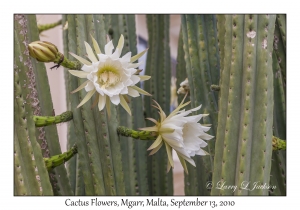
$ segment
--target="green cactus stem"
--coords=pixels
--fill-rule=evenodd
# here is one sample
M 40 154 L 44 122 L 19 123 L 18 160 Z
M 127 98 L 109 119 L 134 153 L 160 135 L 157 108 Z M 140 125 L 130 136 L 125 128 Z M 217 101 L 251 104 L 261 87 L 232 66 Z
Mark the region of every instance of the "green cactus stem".
M 272 145 L 273 107 L 274 103 L 273 96 L 273 86 L 272 55 L 275 23 L 276 15 L 249 15 L 224 15 L 224 22 L 223 26 L 225 30 L 224 53 L 221 58 L 223 61 L 221 75 L 219 106 L 220 107 L 218 121 L 215 151 L 214 168 L 212 180 L 213 185 L 222 182 L 227 184 L 225 185 L 241 186 L 244 182 L 269 184 L 270 178 L 272 151 Z M 240 187 L 235 191 L 228 189 L 221 189 L 214 186 L 211 190 L 211 195 L 268 195 L 268 189 L 256 189 L 252 191 Z
M 55 116 L 33 116 L 33 119 L 35 123 L 36 128 L 37 127 L 41 127 L 64 122 L 67 122 L 73 119 L 73 115 L 72 111 L 67 111 L 59 115 Z
M 272 142 L 272 146 L 273 150 L 286 150 L 286 141 L 274 136 L 273 135 Z
M 29 52 L 30 54 L 29 48 L 27 52 L 29 59 L 27 65 L 31 71 L 27 72 L 30 77 L 30 84 L 29 86 L 32 92 L 33 93 L 29 96 L 33 102 L 34 108 L 33 115 L 40 116 L 49 116 L 53 115 L 53 105 L 52 100 L 46 68 L 44 62 L 39 62 L 34 59 L 30 59 Z M 57 130 L 57 126 L 49 126 L 36 128 L 34 125 L 35 134 L 43 153 L 43 157 L 49 157 L 49 156 L 62 153 L 60 146 Z M 69 180 L 67 176 L 67 171 L 63 165 L 56 168 L 49 173 L 50 178 L 54 194 L 57 195 L 74 195 L 70 187 Z M 26 15 L 28 27 L 27 30 L 31 32 L 28 33 L 27 46 L 34 41 L 39 40 L 39 35 L 36 22 L 36 15 Z M 54 48 L 53 48 L 56 53 L 55 46 Z M 33 122 L 33 116 L 32 119 Z
M 62 20 L 60 20 L 58 21 L 53 23 L 45 24 L 38 24 L 37 26 L 39 33 L 43 33 L 42 32 L 56 27 L 57 26 L 58 26 L 62 24 Z
M 27 46 L 31 34 L 30 21 L 28 15 L 15 15 L 14 18 L 14 170 L 15 195 L 53 195 L 53 190 L 50 182 L 49 175 L 45 166 L 43 159 L 42 151 L 36 135 L 38 132 L 35 127 L 33 119 L 33 115 L 37 113 L 36 93 L 34 87 L 33 72 L 36 67 L 32 65 Z
M 147 168 L 147 148 L 148 141 L 140 141 L 120 135 L 119 140 L 121 144 L 123 167 L 126 195 L 149 195 L 149 190 L 147 176 L 148 173 Z M 117 46 L 119 37 L 122 35 L 124 36 L 124 45 L 121 56 L 124 56 L 129 50 L 133 55 L 137 55 L 137 40 L 135 22 L 135 15 L 129 14 L 120 14 L 116 15 L 104 15 L 105 20 L 110 38 L 112 39 L 114 46 Z M 120 124 L 129 128 L 145 127 L 145 121 L 144 117 L 143 102 L 143 97 L 128 97 L 129 105 L 131 112 L 131 116 L 128 116 L 128 114 L 122 107 L 118 107 L 118 119 Z M 137 83 L 136 86 L 140 87 L 141 83 Z
M 212 124 L 212 128 L 208 131 L 211 136 L 216 136 L 218 113 L 218 91 L 211 91 L 211 84 L 218 84 L 220 72 L 220 62 L 217 38 L 217 21 L 215 15 L 181 15 L 183 47 L 186 67 L 186 72 L 188 80 L 191 104 L 191 108 L 194 108 L 202 104 L 201 110 L 193 113 L 194 114 L 201 114 L 199 113 L 209 114 L 208 118 L 203 119 L 203 124 Z M 207 148 L 209 155 L 205 156 L 197 156 L 193 158 L 195 160 L 196 168 L 188 164 L 187 167 L 189 174 L 185 174 L 185 195 L 207 195 L 210 193 L 206 186 L 206 183 L 211 180 L 213 168 L 214 160 L 215 139 L 211 139 L 208 143 Z
M 74 145 L 71 149 L 66 152 L 63 153 L 58 155 L 52 156 L 49 158 L 44 158 L 45 164 L 47 168 L 48 171 L 54 168 L 63 164 L 72 158 L 78 152 L 77 149 L 77 145 Z
M 118 134 L 127 137 L 131 137 L 135 139 L 146 140 L 155 140 L 157 138 L 157 134 L 156 132 L 148 131 L 137 131 L 127 128 L 123 126 L 118 126 L 117 131 Z
M 149 36 L 148 45 L 149 49 L 147 54 L 146 69 L 145 74 L 151 76 L 151 80 L 145 84 L 145 91 L 149 92 L 160 105 L 168 116 L 170 108 L 171 82 L 171 60 L 169 42 L 169 29 L 170 19 L 169 15 L 146 15 L 148 32 Z M 147 165 L 148 169 L 148 175 L 149 195 L 173 195 L 173 175 L 171 170 L 168 174 L 167 171 L 167 154 L 165 150 L 160 150 L 153 156 L 148 156 L 148 161 Z M 158 114 L 155 108 L 151 107 L 151 97 L 144 97 L 144 104 L 146 117 L 151 117 L 158 120 Z M 146 126 L 150 126 L 152 124 L 146 121 Z M 151 142 L 149 142 L 148 148 Z

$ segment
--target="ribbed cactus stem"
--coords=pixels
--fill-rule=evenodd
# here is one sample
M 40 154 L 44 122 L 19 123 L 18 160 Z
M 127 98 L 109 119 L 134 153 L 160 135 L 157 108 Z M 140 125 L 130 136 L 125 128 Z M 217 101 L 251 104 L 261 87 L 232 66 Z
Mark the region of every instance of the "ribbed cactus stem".
M 62 20 L 60 20 L 58 21 L 53 23 L 47 24 L 39 24 L 37 25 L 39 33 L 42 33 L 43 31 L 51 29 L 62 24 Z
M 213 176 L 212 180 L 214 184 L 221 182 L 227 185 L 242 186 L 244 182 L 269 184 L 271 167 L 272 145 L 273 105 L 273 80 L 272 65 L 273 37 L 275 22 L 275 15 L 225 15 L 225 32 L 224 53 L 222 57 L 224 60 L 224 68 L 222 72 L 222 80 L 220 90 L 218 126 L 216 141 L 216 147 Z M 240 188 L 235 191 L 228 189 L 212 188 L 211 195 L 268 195 L 268 189 L 256 189 L 252 191 Z
M 48 171 L 54 168 L 63 164 L 67 161 L 71 159 L 78 151 L 77 150 L 77 145 L 74 145 L 71 149 L 66 152 L 63 153 L 58 155 L 52 156 L 49 158 L 44 158 L 45 164 L 47 168 Z
M 152 131 L 138 131 L 127 128 L 123 126 L 118 126 L 117 131 L 118 134 L 127 137 L 131 137 L 135 139 L 146 140 L 155 140 L 157 137 L 157 133 Z
M 33 119 L 35 123 L 36 128 L 37 127 L 41 127 L 64 122 L 67 122 L 73 119 L 73 115 L 72 111 L 67 111 L 59 115 L 55 116 L 33 116 Z

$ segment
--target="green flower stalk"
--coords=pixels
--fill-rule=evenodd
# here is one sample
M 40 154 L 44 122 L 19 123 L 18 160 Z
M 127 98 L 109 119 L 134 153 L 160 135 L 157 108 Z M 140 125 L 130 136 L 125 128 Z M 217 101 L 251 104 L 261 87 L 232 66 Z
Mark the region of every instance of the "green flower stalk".
M 272 142 L 272 147 L 273 151 L 278 150 L 286 150 L 286 141 L 274 136 L 273 135 Z
M 46 167 L 48 171 L 54 168 L 63 164 L 67 161 L 71 159 L 78 151 L 77 150 L 77 145 L 75 144 L 71 149 L 64 153 L 50 157 L 51 158 L 44 158 L 44 160 Z
M 69 121 L 73 119 L 73 115 L 72 111 L 66 111 L 59 115 L 55 116 L 33 116 L 33 119 L 35 123 L 35 126 L 38 127 L 48 126 L 49 125 L 56 124 Z
M 52 69 L 56 67 L 57 69 L 60 65 L 62 66 L 71 69 L 81 69 L 82 64 L 81 66 L 80 62 L 74 61 L 70 61 L 61 53 L 60 53 L 55 45 L 49 42 L 43 41 L 33 41 L 35 42 L 31 42 L 28 46 L 30 56 L 41 62 L 53 62 L 58 64 L 50 68 Z
M 39 33 L 42 33 L 43 31 L 51 29 L 62 24 L 62 20 L 60 20 L 58 21 L 53 23 L 47 24 L 39 24 L 37 25 Z
M 157 138 L 158 134 L 157 132 L 149 131 L 137 131 L 127 128 L 123 126 L 118 126 L 117 131 L 118 135 L 129 137 L 131 137 L 135 139 L 146 140 L 155 140 Z

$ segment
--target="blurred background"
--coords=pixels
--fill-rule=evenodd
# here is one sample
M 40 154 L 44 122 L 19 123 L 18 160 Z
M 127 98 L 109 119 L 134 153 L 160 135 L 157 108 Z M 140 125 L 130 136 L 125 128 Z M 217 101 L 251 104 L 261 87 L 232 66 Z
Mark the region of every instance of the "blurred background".
M 64 76 L 64 70 L 62 66 L 57 69 L 50 70 L 50 67 L 54 66 L 54 63 L 45 63 L 47 71 L 53 103 L 55 114 L 60 114 L 63 112 L 67 111 L 66 100 L 66 96 Z M 180 15 L 170 15 L 170 41 L 172 74 L 175 78 L 177 51 L 178 40 L 180 27 Z M 135 15 L 136 19 L 136 28 L 138 40 L 138 44 L 137 48 L 139 52 L 143 51 L 147 46 L 148 35 L 146 21 L 146 15 Z M 51 42 L 57 46 L 59 51 L 63 53 L 63 42 L 62 38 L 63 26 L 60 25 L 52 29 L 45 31 L 40 34 L 40 40 L 45 41 Z M 173 171 L 174 191 L 174 195 L 184 195 L 183 169 L 176 154 L 177 153 L 173 153 L 174 157 L 174 163 L 175 165 Z M 62 152 L 66 152 L 67 138 L 67 123 L 57 124 L 57 128 Z M 58 21 L 63 17 L 60 15 L 37 15 L 38 24 L 44 24 L 53 23 Z M 147 56 L 143 56 L 140 60 L 144 62 L 144 66 L 141 66 L 141 69 L 145 69 L 146 59 Z

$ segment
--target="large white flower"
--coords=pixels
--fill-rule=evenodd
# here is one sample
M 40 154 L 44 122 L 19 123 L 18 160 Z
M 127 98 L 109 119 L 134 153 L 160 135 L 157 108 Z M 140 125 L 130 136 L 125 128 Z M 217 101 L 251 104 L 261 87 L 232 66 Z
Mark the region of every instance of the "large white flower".
M 186 165 L 185 160 L 194 166 L 196 166 L 194 161 L 191 157 L 198 155 L 207 155 L 208 153 L 201 149 L 207 146 L 207 143 L 203 140 L 209 140 L 214 137 L 206 133 L 210 128 L 210 127 L 202 125 L 198 122 L 201 118 L 207 116 L 207 114 L 201 114 L 193 116 L 187 116 L 191 113 L 200 109 L 201 105 L 193 109 L 185 111 L 186 110 L 179 110 L 189 104 L 190 102 L 183 104 L 185 97 L 178 107 L 168 116 L 167 116 L 156 101 L 154 101 L 158 107 L 154 106 L 159 110 L 160 117 L 160 121 L 156 121 L 155 119 L 151 118 L 146 118 L 156 124 L 152 127 L 141 128 L 140 130 L 150 131 L 154 131 L 158 133 L 158 137 L 154 142 L 147 150 L 152 150 L 150 154 L 151 155 L 155 153 L 165 144 L 166 149 L 168 157 L 168 171 L 171 167 L 174 167 L 172 156 L 172 148 L 176 151 L 184 170 L 188 173 Z
M 140 63 L 132 63 L 145 54 L 146 50 L 132 57 L 131 56 L 131 52 L 126 53 L 123 57 L 120 57 L 124 44 L 124 38 L 122 34 L 114 53 L 113 51 L 114 47 L 112 41 L 108 41 L 104 48 L 105 54 L 102 53 L 96 40 L 92 36 L 93 45 L 96 55 L 94 53 L 90 45 L 86 41 L 85 44 L 87 55 L 90 61 L 71 53 L 70 54 L 83 64 L 81 71 L 75 70 L 68 70 L 71 74 L 80 78 L 86 78 L 87 80 L 71 93 L 76 92 L 84 88 L 88 92 L 78 106 L 79 107 L 86 103 L 96 92 L 97 96 L 98 107 L 100 111 L 107 105 L 109 108 L 109 100 L 116 105 L 121 104 L 126 111 L 131 115 L 131 112 L 126 100 L 127 95 L 134 97 L 138 97 L 140 94 L 150 95 L 150 94 L 134 85 L 138 83 L 138 82 L 150 79 L 150 76 L 144 75 L 137 75 L 138 71 L 136 68 L 142 64 Z

